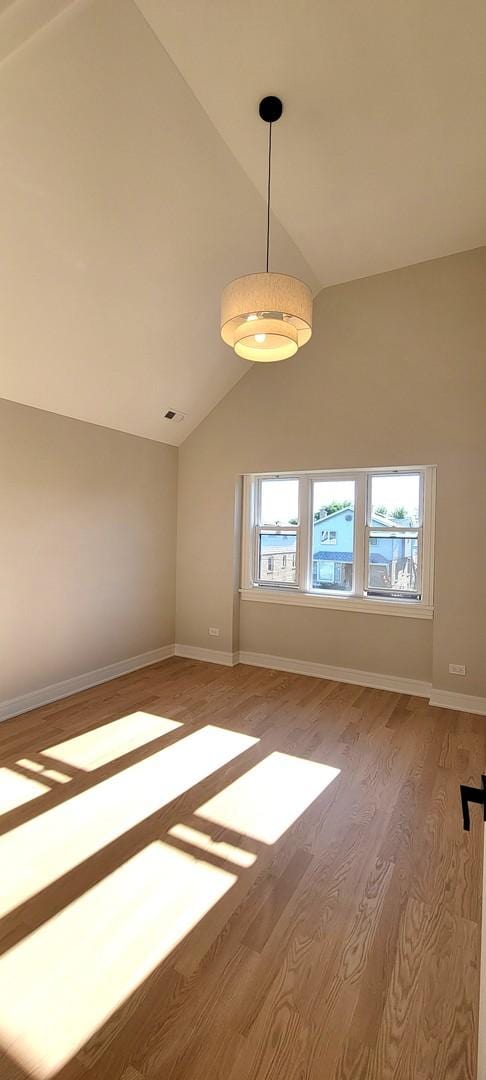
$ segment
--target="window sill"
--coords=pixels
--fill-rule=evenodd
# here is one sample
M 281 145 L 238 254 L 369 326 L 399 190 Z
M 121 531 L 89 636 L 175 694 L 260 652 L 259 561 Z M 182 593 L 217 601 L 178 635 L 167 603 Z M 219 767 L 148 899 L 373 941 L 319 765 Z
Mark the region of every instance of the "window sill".
M 254 586 L 249 588 L 240 589 L 241 600 L 309 607 L 324 608 L 343 611 L 357 611 L 369 614 L 390 615 L 401 617 L 432 620 L 433 616 L 433 607 L 426 605 L 419 601 L 399 601 L 352 596 L 319 595 L 291 590 Z

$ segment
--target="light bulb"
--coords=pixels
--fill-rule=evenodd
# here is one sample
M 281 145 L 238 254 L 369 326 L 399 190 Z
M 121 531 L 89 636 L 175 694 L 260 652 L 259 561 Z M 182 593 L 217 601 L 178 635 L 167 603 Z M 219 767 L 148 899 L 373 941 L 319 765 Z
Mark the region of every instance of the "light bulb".
M 255 341 L 259 343 L 260 344 L 265 342 L 266 338 L 266 334 L 262 334 L 260 333 L 255 335 Z

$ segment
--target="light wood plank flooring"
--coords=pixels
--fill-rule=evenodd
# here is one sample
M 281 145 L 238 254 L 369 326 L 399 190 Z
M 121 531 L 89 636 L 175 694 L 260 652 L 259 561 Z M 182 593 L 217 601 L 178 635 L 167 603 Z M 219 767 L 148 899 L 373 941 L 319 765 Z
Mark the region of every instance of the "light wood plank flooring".
M 486 719 L 434 708 L 421 699 L 241 665 L 232 669 L 175 658 L 4 723 L 0 728 L 0 1045 L 1 1080 L 247 1080 L 476 1080 L 483 826 L 477 811 L 469 834 L 462 832 L 459 783 L 478 784 L 486 756 Z

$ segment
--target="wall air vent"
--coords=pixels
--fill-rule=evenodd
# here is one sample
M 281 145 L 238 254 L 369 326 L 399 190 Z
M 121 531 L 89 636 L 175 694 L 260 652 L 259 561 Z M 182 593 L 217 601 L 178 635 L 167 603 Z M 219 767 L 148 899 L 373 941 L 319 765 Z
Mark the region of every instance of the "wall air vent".
M 164 419 L 170 420 L 170 421 L 178 423 L 185 419 L 185 414 L 181 412 L 171 408 L 166 411 L 164 415 Z

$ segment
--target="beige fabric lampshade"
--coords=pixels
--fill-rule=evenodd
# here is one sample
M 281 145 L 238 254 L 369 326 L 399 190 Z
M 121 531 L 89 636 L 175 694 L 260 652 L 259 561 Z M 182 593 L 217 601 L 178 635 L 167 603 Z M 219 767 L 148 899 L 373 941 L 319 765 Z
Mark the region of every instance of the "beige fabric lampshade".
M 241 357 L 258 362 L 270 362 L 284 359 L 295 354 L 300 346 L 310 339 L 312 332 L 312 295 L 307 285 L 298 279 L 288 275 L 264 272 L 238 278 L 227 285 L 223 291 L 221 303 L 221 336 Z

